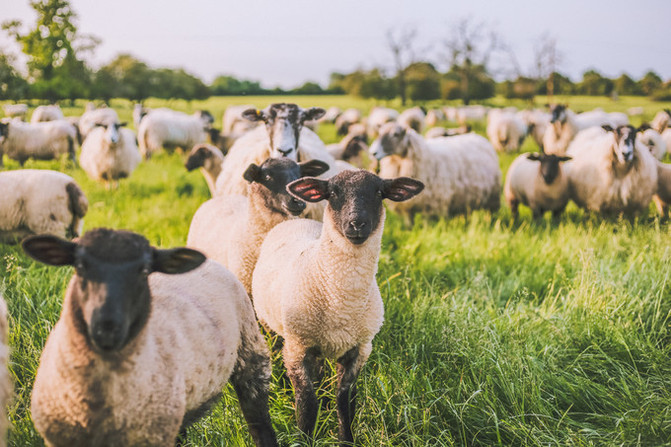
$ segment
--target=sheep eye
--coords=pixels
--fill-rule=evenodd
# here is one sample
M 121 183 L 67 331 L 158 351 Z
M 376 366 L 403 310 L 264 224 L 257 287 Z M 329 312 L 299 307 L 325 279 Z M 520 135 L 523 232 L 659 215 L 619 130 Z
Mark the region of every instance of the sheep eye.
M 382 198 L 383 194 L 381 190 L 377 190 L 376 192 L 376 196 L 380 198 Z
M 264 178 L 265 181 L 272 181 L 272 176 L 270 174 L 266 174 Z

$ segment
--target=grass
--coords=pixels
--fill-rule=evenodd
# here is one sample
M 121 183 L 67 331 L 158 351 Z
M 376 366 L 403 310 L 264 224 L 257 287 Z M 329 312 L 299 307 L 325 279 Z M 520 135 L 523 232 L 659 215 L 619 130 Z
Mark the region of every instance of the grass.
M 636 219 L 608 220 L 586 215 L 572 204 L 559 221 L 533 220 L 526 208 L 515 223 L 506 207 L 492 216 L 482 211 L 448 220 L 417 217 L 409 229 L 396 214 L 388 213 L 377 278 L 385 305 L 385 324 L 375 340 L 373 352 L 359 379 L 359 402 L 354 432 L 359 446 L 567 446 L 671 445 L 671 244 L 671 227 L 651 213 Z M 209 194 L 201 174 L 185 172 L 181 154 L 161 154 L 139 168 L 115 193 L 105 189 L 65 162 L 28 162 L 27 167 L 59 169 L 74 176 L 92 203 L 85 222 L 88 229 L 100 226 L 131 229 L 147 236 L 153 244 L 168 247 L 184 244 L 191 216 Z M 9 445 L 22 446 L 42 445 L 29 416 L 30 393 L 41 349 L 58 316 L 70 269 L 48 267 L 31 262 L 16 246 L 0 246 L 1 289 L 10 309 L 11 370 L 17 395 L 8 412 L 13 424 Z M 188 446 L 252 445 L 234 394 L 229 386 L 213 413 L 189 429 Z M 297 429 L 293 411 L 293 395 L 281 373 L 281 357 L 275 356 L 271 396 L 271 416 L 282 445 L 308 445 Z M 167 105 L 184 110 L 209 107 L 219 119 L 227 104 L 251 103 L 260 107 L 278 98 L 214 98 L 202 103 L 171 102 Z M 322 409 L 317 428 L 317 446 L 336 445 L 337 428 L 335 408 Z M 367 107 L 365 102 L 341 97 L 297 98 L 301 104 Z M 613 109 L 609 99 L 597 104 L 593 98 L 570 98 L 570 104 L 601 105 L 607 110 L 623 110 L 631 105 L 627 97 Z M 641 101 L 648 117 L 666 105 Z M 131 104 L 115 101 L 123 119 L 130 119 Z M 333 126 L 322 126 L 320 133 L 328 143 L 334 140 Z M 515 156 L 507 154 L 500 159 L 504 171 Z M 333 400 L 332 380 L 323 391 Z M 535 144 L 528 139 L 522 150 L 535 150 Z M 6 169 L 19 168 L 16 163 L 8 161 Z M 150 106 L 166 105 L 155 100 Z

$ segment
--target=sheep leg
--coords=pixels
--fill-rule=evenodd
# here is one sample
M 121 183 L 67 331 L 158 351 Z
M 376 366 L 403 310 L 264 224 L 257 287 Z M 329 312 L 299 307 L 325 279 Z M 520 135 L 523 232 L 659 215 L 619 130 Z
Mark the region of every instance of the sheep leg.
M 667 217 L 668 209 L 668 204 L 663 201 L 659 196 L 660 195 L 654 195 L 653 198 L 654 201 L 659 214 L 662 218 L 666 218 Z
M 552 211 L 552 215 L 553 219 L 558 220 L 559 220 L 565 208 L 562 208 Z
M 544 211 L 542 208 L 533 208 L 532 212 L 534 221 L 539 219 L 542 218 Z
M 513 219 L 515 220 L 518 218 L 519 212 L 518 208 L 519 206 L 519 201 L 515 199 L 513 199 L 509 201 L 509 207 L 510 207 Z
M 75 144 L 74 146 L 74 141 L 72 138 L 68 138 L 68 151 L 70 158 L 73 163 L 76 168 L 77 166 L 76 155 Z
M 311 374 L 315 371 L 320 351 L 316 348 L 310 348 L 301 352 L 292 353 L 287 343 L 284 350 L 285 366 L 287 370 L 287 374 L 292 382 L 295 394 L 296 416 L 299 429 L 304 433 L 311 437 L 315 428 L 318 411 L 318 403 L 313 384 L 314 380 Z
M 337 407 L 339 426 L 339 440 L 342 445 L 353 445 L 352 423 L 354 418 L 356 403 L 356 382 L 358 375 L 370 352 L 362 352 L 359 346 L 351 349 L 345 354 L 337 360 L 337 376 L 338 380 L 337 401 Z

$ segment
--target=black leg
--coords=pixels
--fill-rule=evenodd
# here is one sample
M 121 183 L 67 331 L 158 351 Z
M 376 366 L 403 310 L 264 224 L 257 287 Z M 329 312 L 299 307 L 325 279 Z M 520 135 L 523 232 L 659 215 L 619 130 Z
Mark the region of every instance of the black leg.
M 295 394 L 296 416 L 299 429 L 304 433 L 311 437 L 314 431 L 318 410 L 318 403 L 313 384 L 314 378 L 312 375 L 316 368 L 318 362 L 319 352 L 318 348 L 309 348 L 303 352 L 291 352 L 289 346 L 285 344 L 284 356 L 287 373 L 292 383 Z
M 187 435 L 187 429 L 183 427 L 183 428 L 180 429 L 178 436 L 175 443 L 175 447 L 182 447 L 186 445 Z
M 353 444 L 352 424 L 354 417 L 356 402 L 356 379 L 365 360 L 360 354 L 358 346 L 350 350 L 337 361 L 338 390 L 337 391 L 337 406 L 339 425 L 339 440 L 342 445 L 349 445 Z

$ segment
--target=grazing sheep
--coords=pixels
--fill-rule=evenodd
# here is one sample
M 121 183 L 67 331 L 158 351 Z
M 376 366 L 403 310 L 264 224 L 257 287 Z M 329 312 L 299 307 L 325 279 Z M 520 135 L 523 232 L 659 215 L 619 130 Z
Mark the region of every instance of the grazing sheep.
M 312 160 L 298 164 L 287 158 L 274 159 L 269 158 L 260 165 L 250 164 L 244 174 L 244 178 L 249 184 L 248 196 L 227 196 L 214 198 L 202 204 L 193 216 L 187 239 L 187 245 L 202 251 L 209 257 L 219 262 L 231 271 L 241 282 L 251 298 L 252 275 L 261 245 L 267 233 L 277 224 L 300 214 L 305 210 L 306 204 L 290 195 L 286 190 L 286 185 L 301 177 L 320 175 L 330 169 L 327 164 L 317 160 Z
M 441 109 L 432 109 L 427 112 L 426 116 L 425 123 L 427 127 L 434 127 L 438 125 L 442 121 L 446 119 L 445 115 Z
M 542 146 L 545 153 L 549 154 L 564 155 L 569 145 L 580 129 L 575 120 L 575 113 L 569 109 L 566 104 L 555 104 L 550 106 L 550 111 L 551 115 L 550 124 L 544 133 Z
M 3 109 L 5 116 L 11 118 L 18 118 L 24 120 L 26 115 L 28 111 L 28 104 L 4 104 Z
M 108 188 L 112 184 L 118 187 L 118 180 L 129 176 L 136 168 L 140 162 L 141 158 L 136 142 L 136 137 L 132 130 L 123 128 L 127 123 L 111 123 L 109 124 L 97 124 L 89 133 L 82 145 L 80 157 L 80 165 L 91 179 L 104 182 Z
M 359 168 L 364 168 L 367 163 L 366 157 L 361 156 L 368 151 L 366 129 L 363 124 L 355 124 L 350 126 L 348 134 L 338 143 L 327 145 L 326 149 L 334 159 L 345 161 Z
M 14 242 L 30 234 L 47 233 L 62 237 L 74 237 L 80 234 L 83 224 L 83 218 L 88 208 L 88 202 L 82 190 L 70 176 L 56 171 L 24 169 L 20 170 L 1 172 L 0 176 L 0 239 L 6 242 Z
M 515 219 L 518 215 L 518 204 L 523 204 L 531 208 L 534 218 L 541 217 L 545 211 L 552 211 L 554 218 L 559 217 L 565 208 L 569 200 L 569 188 L 568 179 L 560 164 L 571 159 L 572 157 L 541 153 L 520 154 L 513 162 L 508 171 L 504 187 L 504 195 Z
M 425 125 L 426 111 L 421 107 L 412 107 L 414 108 L 407 109 L 400 113 L 396 121 L 403 126 L 407 128 L 411 128 L 417 132 L 421 134 L 423 132 Z
M 7 431 L 9 427 L 9 421 L 7 415 L 7 409 L 12 399 L 12 379 L 8 368 L 10 351 L 9 342 L 9 330 L 7 304 L 0 293 L 0 447 L 5 447 L 7 444 Z
M 469 124 L 458 128 L 433 127 L 428 130 L 425 135 L 425 139 L 430 139 L 444 137 L 448 137 L 465 134 L 471 132 L 471 128 Z
M 666 142 L 660 133 L 649 125 L 644 123 L 638 129 L 639 135 L 638 140 L 650 150 L 650 152 L 656 159 L 661 160 L 663 159 L 668 149 Z
M 393 109 L 376 106 L 370 112 L 367 121 L 367 128 L 368 136 L 371 140 L 377 137 L 380 129 L 386 123 L 395 121 L 399 116 L 399 112 Z
M 284 338 L 283 360 L 295 392 L 296 414 L 299 429 L 309 435 L 313 433 L 318 412 L 318 403 L 313 386 L 318 377 L 323 357 L 337 359 L 338 381 L 336 395 L 341 445 L 353 445 L 352 423 L 354 419 L 357 377 L 372 350 L 372 341 L 382 325 L 384 316 L 383 304 L 375 278 L 380 250 L 385 214 L 383 199 L 404 201 L 420 193 L 423 187 L 421 182 L 407 178 L 384 180 L 366 170 L 344 171 L 327 181 L 309 177 L 297 180 L 288 185 L 287 190 L 297 198 L 311 202 L 328 200 L 323 224 L 307 219 L 292 220 L 281 223 L 270 231 L 262 245 L 252 282 L 255 309 L 260 323 Z
M 659 133 L 661 134 L 668 128 L 671 121 L 671 109 L 665 109 L 658 112 L 653 119 L 651 123 L 651 127 Z
M 336 118 L 335 123 L 336 130 L 338 135 L 346 135 L 349 131 L 349 127 L 354 124 L 362 123 L 362 115 L 360 110 L 353 108 L 349 108 L 351 109 L 347 109 L 343 112 Z
M 49 335 L 42 354 L 32 393 L 31 414 L 36 428 L 50 446 L 169 446 L 218 399 L 227 381 L 231 379 L 252 436 L 257 445 L 277 446 L 268 411 L 269 354 L 257 325 L 251 305 L 241 285 L 229 271 L 190 248 L 162 250 L 150 246 L 145 237 L 131 232 L 97 229 L 87 232 L 77 243 L 43 235 L 28 238 L 22 243 L 25 252 L 38 261 L 57 266 L 75 266 L 75 271 L 67 289 L 60 318 Z
M 519 150 L 526 136 L 527 131 L 527 127 L 523 121 L 514 113 L 509 113 L 505 111 L 494 109 L 488 114 L 487 135 L 489 140 L 497 151 L 502 152 L 513 152 Z
M 222 152 L 215 146 L 207 144 L 200 144 L 193 147 L 185 164 L 186 168 L 189 172 L 199 167 L 207 183 L 212 195 L 214 198 L 216 189 L 215 187 L 217 178 L 221 172 L 224 159 Z
M 187 150 L 200 143 L 206 143 L 208 136 L 208 131 L 213 121 L 212 115 L 206 111 L 198 111 L 191 115 L 163 108 L 153 110 L 142 119 L 138 131 L 138 137 L 140 152 L 144 158 L 149 159 L 153 153 L 160 151 L 162 147 L 172 151 L 177 147 Z
M 433 215 L 446 217 L 455 213 L 467 213 L 475 209 L 484 208 L 495 212 L 500 205 L 501 172 L 497 155 L 491 144 L 483 137 L 473 133 L 464 135 L 426 140 L 412 129 L 406 129 L 396 123 L 387 123 L 380 130 L 380 137 L 372 143 L 370 150 L 371 155 L 379 160 L 381 177 L 386 178 L 405 176 L 419 179 L 427 186 L 423 195 L 406 203 L 391 204 L 390 208 L 402 214 L 408 223 L 415 212 L 426 212 Z
M 87 111 L 80 117 L 78 129 L 81 136 L 82 141 L 85 140 L 89 133 L 98 125 L 112 125 L 120 122 L 118 114 L 113 108 L 103 107 Z
M 592 138 L 576 138 L 567 151 L 574 159 L 566 165 L 569 178 L 571 197 L 577 205 L 588 210 L 608 214 L 634 214 L 647 209 L 653 195 L 657 190 L 657 170 L 656 161 L 648 149 L 638 141 L 636 129 L 631 126 L 620 126 L 614 129 L 604 124 L 602 131 L 592 133 Z
M 58 105 L 48 105 L 44 106 L 38 106 L 33 112 L 30 123 L 44 122 L 49 121 L 60 120 L 64 119 L 64 115 L 62 111 Z
M 76 128 L 66 120 L 61 120 L 45 122 L 27 123 L 17 120 L 13 120 L 4 123 L 0 122 L 0 166 L 2 166 L 2 155 L 6 154 L 9 158 L 16 160 L 22 165 L 30 158 L 40 160 L 49 160 L 57 158 L 67 153 L 72 161 L 76 166 L 75 142 L 77 138 Z

